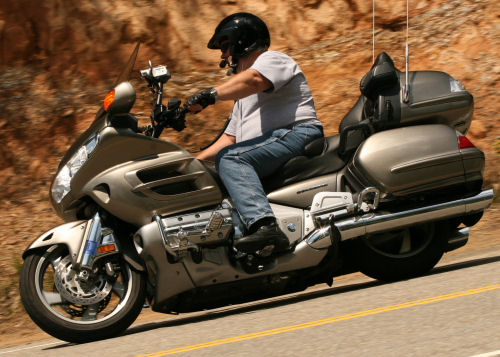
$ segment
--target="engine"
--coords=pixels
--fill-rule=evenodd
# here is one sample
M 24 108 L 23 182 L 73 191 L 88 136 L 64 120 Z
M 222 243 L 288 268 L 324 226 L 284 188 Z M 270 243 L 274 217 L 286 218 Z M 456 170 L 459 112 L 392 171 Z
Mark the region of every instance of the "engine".
M 226 242 L 233 228 L 232 209 L 226 206 L 215 210 L 204 211 L 162 218 L 161 221 L 163 228 L 165 243 L 173 251 L 180 253 L 189 249 L 196 249 L 200 246 L 209 246 L 218 245 Z

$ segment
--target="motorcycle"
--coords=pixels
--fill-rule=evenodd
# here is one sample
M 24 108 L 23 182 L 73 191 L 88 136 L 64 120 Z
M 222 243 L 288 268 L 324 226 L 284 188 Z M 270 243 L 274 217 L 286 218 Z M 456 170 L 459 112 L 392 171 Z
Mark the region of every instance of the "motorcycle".
M 290 249 L 280 253 L 258 252 L 246 254 L 237 251 L 231 242 L 245 234 L 231 200 L 212 165 L 198 160 L 180 146 L 159 138 L 165 128 L 181 131 L 185 126 L 186 110 L 176 98 L 163 107 L 163 88 L 171 76 L 167 66 L 151 66 L 139 72 L 154 94 L 151 125 L 139 128 L 137 119 L 130 113 L 136 97 L 130 81 L 139 48 L 138 43 L 113 89 L 106 97 L 92 124 L 76 141 L 62 159 L 51 187 L 51 202 L 58 215 L 67 222 L 41 235 L 24 252 L 20 283 L 21 298 L 28 314 L 39 327 L 57 338 L 71 342 L 84 342 L 112 337 L 124 331 L 137 318 L 147 300 L 153 311 L 173 314 L 211 308 L 299 291 L 320 283 L 331 284 L 335 276 L 357 271 L 384 282 L 419 276 L 431 270 L 445 253 L 468 243 L 469 227 L 477 223 L 493 198 L 493 190 L 482 190 L 485 155 L 465 137 L 472 120 L 473 98 L 460 83 L 446 73 L 431 71 L 400 72 L 386 53 L 381 53 L 362 80 L 360 97 L 341 122 L 338 135 L 317 139 L 306 146 L 305 155 L 293 158 L 263 183 L 280 227 L 290 240 Z

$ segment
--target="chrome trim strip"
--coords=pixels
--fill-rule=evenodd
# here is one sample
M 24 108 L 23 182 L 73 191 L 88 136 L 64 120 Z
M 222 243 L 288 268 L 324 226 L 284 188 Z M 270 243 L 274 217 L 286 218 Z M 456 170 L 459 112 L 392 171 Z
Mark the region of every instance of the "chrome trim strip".
M 426 168 L 450 163 L 462 160 L 462 156 L 459 152 L 451 154 L 447 153 L 443 155 L 436 156 L 423 158 L 416 160 L 412 162 L 408 162 L 391 167 L 390 172 L 394 174 L 401 173 L 409 172 L 414 170 Z
M 415 224 L 463 215 L 486 209 L 491 203 L 493 199 L 493 189 L 483 191 L 475 196 L 458 200 L 427 206 L 399 212 L 391 213 L 370 214 L 359 217 L 353 217 L 334 223 L 341 235 L 341 240 L 344 240 L 371 233 L 375 233 L 399 228 Z
M 297 191 L 296 193 L 299 194 L 314 190 L 320 188 L 329 186 L 328 185 L 328 183 L 324 183 L 322 184 L 316 185 L 308 188 Z

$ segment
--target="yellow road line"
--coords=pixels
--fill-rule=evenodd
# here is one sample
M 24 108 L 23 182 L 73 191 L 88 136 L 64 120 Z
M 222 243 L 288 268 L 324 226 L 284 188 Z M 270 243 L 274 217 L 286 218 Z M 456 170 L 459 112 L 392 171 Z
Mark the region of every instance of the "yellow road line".
M 308 328 L 332 323 L 386 312 L 437 302 L 485 292 L 500 289 L 500 284 L 496 284 L 479 288 L 462 291 L 433 297 L 377 308 L 348 314 L 331 317 L 319 320 L 262 331 L 233 337 L 206 342 L 198 344 L 171 349 L 143 355 L 136 357 L 157 357 L 170 355 L 200 349 L 226 344 L 248 340 Z

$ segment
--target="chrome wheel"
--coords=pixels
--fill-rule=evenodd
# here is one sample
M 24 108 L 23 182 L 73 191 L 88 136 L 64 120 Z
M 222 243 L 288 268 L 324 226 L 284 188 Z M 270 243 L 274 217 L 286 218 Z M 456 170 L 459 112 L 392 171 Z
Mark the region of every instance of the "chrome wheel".
M 445 221 L 428 223 L 395 231 L 381 233 L 357 239 L 353 248 L 354 257 L 361 272 L 375 279 L 386 281 L 391 281 L 415 277 L 426 273 L 436 265 L 444 253 L 449 232 L 449 223 Z
M 110 318 L 123 308 L 130 297 L 131 279 L 130 266 L 119 267 L 116 276 L 110 277 L 104 271 L 100 271 L 86 282 L 81 281 L 73 267 L 70 255 L 60 256 L 62 250 L 51 247 L 41 258 L 36 266 L 35 281 L 36 291 L 41 301 L 51 313 L 55 314 L 60 318 L 76 323 L 89 324 Z
M 372 235 L 366 238 L 366 244 L 378 254 L 392 258 L 407 258 L 418 254 L 424 250 L 433 240 L 435 233 L 435 224 L 426 224 L 396 231 L 386 232 Z
M 20 285 L 21 297 L 27 311 L 32 318 L 42 329 L 56 337 L 72 342 L 83 342 L 110 337 L 126 329 L 135 319 L 140 312 L 144 301 L 145 282 L 143 276 L 132 270 L 119 255 L 109 256 L 102 262 L 96 262 L 94 270 L 87 276 L 78 273 L 73 267 L 73 263 L 65 248 L 58 246 L 53 246 L 42 252 L 36 253 L 26 258 L 21 274 Z

